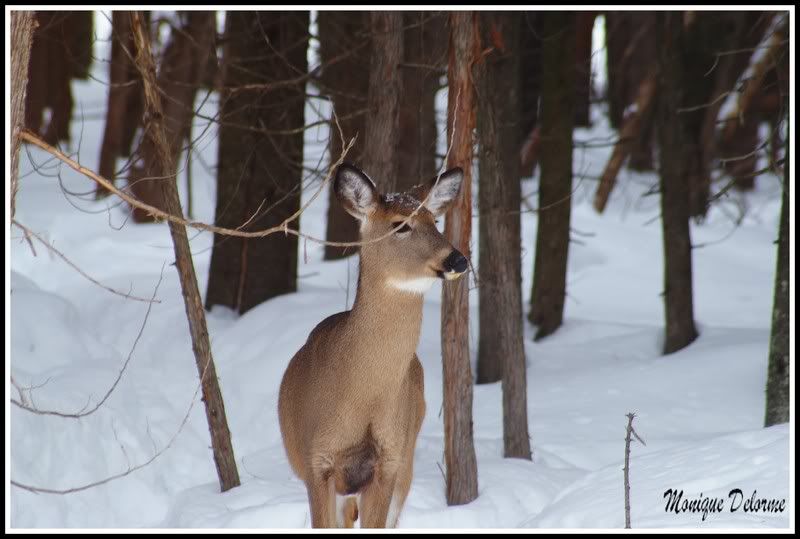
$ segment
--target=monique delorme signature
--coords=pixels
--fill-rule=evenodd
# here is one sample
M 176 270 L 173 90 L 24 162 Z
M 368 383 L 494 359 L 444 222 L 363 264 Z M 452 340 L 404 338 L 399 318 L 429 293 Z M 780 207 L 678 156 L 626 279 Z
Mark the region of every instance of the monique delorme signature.
M 738 488 L 732 489 L 728 494 L 727 503 L 725 498 L 708 497 L 700 493 L 700 497 L 694 498 L 684 497 L 684 491 L 670 488 L 663 493 L 666 500 L 665 512 L 684 513 L 702 513 L 702 521 L 705 521 L 709 513 L 720 513 L 728 510 L 732 513 L 740 510 L 744 513 L 780 513 L 784 511 L 786 503 L 785 498 L 771 498 L 759 497 L 755 489 L 749 498 L 745 498 L 743 491 Z

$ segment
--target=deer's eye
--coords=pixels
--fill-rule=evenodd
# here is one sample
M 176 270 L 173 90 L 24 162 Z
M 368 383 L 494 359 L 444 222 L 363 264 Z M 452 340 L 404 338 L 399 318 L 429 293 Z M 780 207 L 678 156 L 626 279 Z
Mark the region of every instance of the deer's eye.
M 397 222 L 393 222 L 391 227 L 395 228 L 401 225 L 402 224 L 403 226 L 394 232 L 400 234 L 409 232 L 413 229 L 408 225 L 408 223 L 403 224 L 402 220 Z

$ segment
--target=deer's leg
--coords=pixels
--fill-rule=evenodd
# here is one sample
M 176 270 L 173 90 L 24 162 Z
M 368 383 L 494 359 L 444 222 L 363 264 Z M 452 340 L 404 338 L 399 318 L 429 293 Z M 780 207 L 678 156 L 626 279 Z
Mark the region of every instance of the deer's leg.
M 328 474 L 323 474 L 315 473 L 306 481 L 312 520 L 312 528 L 329 528 L 336 527 L 336 503 L 334 487 L 334 478 Z
M 397 479 L 397 469 L 393 466 L 378 466 L 374 478 L 363 491 L 361 495 L 359 514 L 362 528 L 384 528 L 387 524 L 387 518 Z

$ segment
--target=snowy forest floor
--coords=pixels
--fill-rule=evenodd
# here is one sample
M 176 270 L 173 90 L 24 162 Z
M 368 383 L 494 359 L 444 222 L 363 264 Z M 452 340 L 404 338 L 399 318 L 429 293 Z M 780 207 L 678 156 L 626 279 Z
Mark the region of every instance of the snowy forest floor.
M 635 428 L 648 445 L 633 443 L 631 461 L 632 527 L 707 528 L 788 527 L 790 523 L 790 426 L 762 428 L 781 186 L 776 175 L 759 176 L 754 193 L 731 193 L 712 207 L 704 223 L 691 225 L 694 250 L 695 311 L 700 338 L 681 352 L 663 357 L 662 244 L 658 194 L 647 195 L 657 184 L 657 175 L 622 171 L 604 216 L 595 214 L 590 201 L 612 147 L 578 144 L 615 139 L 601 108 L 594 108 L 592 129 L 576 129 L 575 172 L 565 323 L 552 337 L 533 343 L 534 328 L 526 324 L 528 403 L 533 462 L 502 458 L 501 384 L 474 386 L 474 431 L 480 495 L 471 505 L 448 507 L 445 499 L 440 338 L 440 285 L 427 292 L 419 354 L 424 367 L 427 412 L 416 448 L 414 480 L 399 526 L 409 528 L 624 527 L 622 463 L 627 412 L 636 412 Z M 243 486 L 220 495 L 202 403 L 195 400 L 187 422 L 169 449 L 143 469 L 99 487 L 68 495 L 35 494 L 11 487 L 10 524 L 13 528 L 114 527 L 286 528 L 311 526 L 305 487 L 289 470 L 276 418 L 278 386 L 287 363 L 318 321 L 353 304 L 358 260 L 323 262 L 321 245 L 300 243 L 299 292 L 268 301 L 240 317 L 220 307 L 208 314 L 208 325 Z M 92 277 L 118 290 L 149 298 L 164 271 L 148 323 L 119 385 L 99 411 L 80 420 L 35 415 L 10 407 L 10 476 L 16 482 L 61 490 L 102 479 L 146 461 L 170 442 L 195 398 L 197 375 L 167 224 L 137 225 L 127 218 L 127 207 L 64 194 L 92 192 L 94 184 L 32 148 L 22 148 L 16 219 L 45 238 Z M 16 228 L 10 244 L 10 370 L 19 386 L 36 386 L 28 395 L 38 408 L 73 412 L 95 404 L 117 377 L 139 331 L 148 306 L 101 290 L 35 241 L 35 254 Z M 72 150 L 87 167 L 96 167 L 103 130 L 106 87 L 96 81 L 76 82 Z M 195 218 L 211 223 L 214 217 L 216 132 L 211 128 L 195 146 L 201 158 L 193 164 Z M 726 510 L 715 514 L 665 512 L 665 491 L 683 490 L 684 498 L 723 497 Z M 537 216 L 523 204 L 523 291 L 526 307 L 530 298 Z M 746 498 L 787 498 L 787 510 L 777 513 L 730 511 L 729 491 L 739 488 Z M 201 292 L 206 289 L 213 236 L 193 231 L 190 235 Z M 324 238 L 326 193 L 300 219 L 302 231 Z M 327 129 L 307 131 L 306 164 L 313 168 L 323 156 Z M 472 351 L 477 349 L 477 291 L 471 291 Z M 536 176 L 523 182 L 523 195 L 536 207 Z M 105 64 L 95 66 L 95 76 L 105 80 Z M 186 193 L 183 171 L 178 178 L 185 207 Z M 312 177 L 304 201 L 319 184 Z M 204 111 L 213 116 L 216 105 L 212 98 Z M 307 123 L 318 114 L 308 107 Z

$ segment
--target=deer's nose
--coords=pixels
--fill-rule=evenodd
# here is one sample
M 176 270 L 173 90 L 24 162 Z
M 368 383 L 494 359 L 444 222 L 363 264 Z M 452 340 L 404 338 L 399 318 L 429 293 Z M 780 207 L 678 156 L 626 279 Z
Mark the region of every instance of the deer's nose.
M 459 276 L 467 270 L 468 266 L 468 260 L 457 250 L 453 249 L 443 263 L 443 271 L 445 279 L 453 279 Z

